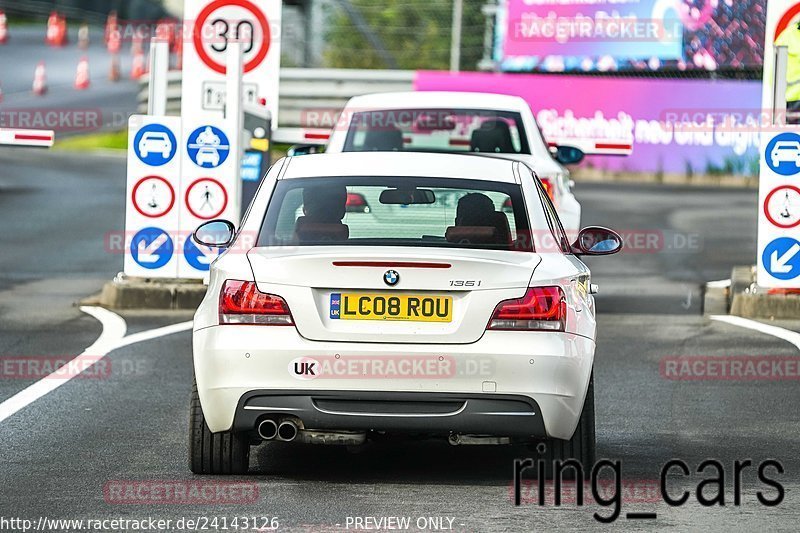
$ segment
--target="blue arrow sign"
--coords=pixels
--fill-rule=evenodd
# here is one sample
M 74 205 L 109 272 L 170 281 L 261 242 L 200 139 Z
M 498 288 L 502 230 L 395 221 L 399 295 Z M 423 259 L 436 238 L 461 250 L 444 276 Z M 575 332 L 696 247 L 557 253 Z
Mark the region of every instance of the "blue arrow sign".
M 197 165 L 204 168 L 217 168 L 225 162 L 230 152 L 230 144 L 228 139 L 223 131 L 211 125 L 201 127 L 193 131 L 187 141 L 187 148 L 188 154 L 192 161 Z
M 791 280 L 800 276 L 800 241 L 789 237 L 782 237 L 773 241 L 766 246 L 762 255 L 762 260 L 764 267 L 769 274 L 775 278 L 781 280 Z
M 191 238 L 188 238 L 184 246 L 184 255 L 188 264 L 199 271 L 206 272 L 210 270 L 210 264 L 215 260 L 218 255 L 218 252 L 204 247 L 202 249 L 195 244 Z
M 776 136 L 767 145 L 765 156 L 767 164 L 774 172 L 784 176 L 793 176 L 800 173 L 800 135 L 791 132 L 787 132 Z
M 172 160 L 176 153 L 177 149 L 177 141 L 175 136 L 170 129 L 163 125 L 159 124 L 149 124 L 139 129 L 134 139 L 133 146 L 134 151 L 139 159 L 144 163 L 151 166 L 163 166 Z
M 169 234 L 160 228 L 149 227 L 141 230 L 133 237 L 130 247 L 130 251 L 135 262 L 142 267 L 147 269 L 154 270 L 161 268 L 167 264 L 173 256 L 174 250 L 174 244 Z

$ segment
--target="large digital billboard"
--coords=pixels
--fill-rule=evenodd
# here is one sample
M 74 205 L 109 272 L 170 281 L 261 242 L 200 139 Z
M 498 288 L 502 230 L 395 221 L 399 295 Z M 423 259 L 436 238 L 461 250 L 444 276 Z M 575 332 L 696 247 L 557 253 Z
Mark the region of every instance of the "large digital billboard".
M 756 69 L 763 66 L 766 14 L 766 0 L 503 0 L 498 13 L 494 59 L 503 71 L 552 71 L 681 70 Z

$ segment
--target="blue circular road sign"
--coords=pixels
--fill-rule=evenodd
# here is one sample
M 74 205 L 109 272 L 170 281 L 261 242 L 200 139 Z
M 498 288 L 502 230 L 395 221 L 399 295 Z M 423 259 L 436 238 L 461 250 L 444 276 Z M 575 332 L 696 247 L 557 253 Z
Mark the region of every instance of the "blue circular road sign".
M 184 246 L 184 255 L 188 264 L 198 271 L 205 272 L 210 271 L 210 264 L 215 260 L 218 255 L 218 251 L 213 250 L 206 247 L 201 248 L 194 242 L 192 238 L 188 238 Z
M 762 260 L 764 267 L 769 274 L 775 278 L 781 280 L 791 280 L 800 277 L 800 241 L 789 237 L 782 237 L 773 241 L 766 246 L 762 255 Z
M 161 268 L 167 264 L 173 256 L 174 250 L 174 244 L 172 239 L 167 232 L 159 228 L 151 227 L 143 229 L 136 233 L 131 242 L 130 251 L 135 262 L 142 267 L 147 269 L 154 270 Z
M 767 146 L 765 155 L 767 164 L 774 172 L 784 176 L 793 176 L 800 173 L 800 135 L 791 132 L 787 132 L 776 136 L 772 140 Z
M 223 131 L 213 126 L 201 126 L 192 132 L 187 141 L 187 149 L 190 159 L 197 165 L 203 168 L 216 168 L 223 164 L 228 157 L 230 150 L 230 144 L 228 139 Z
M 175 136 L 171 130 L 165 126 L 160 124 L 149 124 L 139 129 L 134 139 L 133 148 L 138 158 L 147 165 L 156 167 L 165 165 L 171 161 L 177 152 L 177 141 Z

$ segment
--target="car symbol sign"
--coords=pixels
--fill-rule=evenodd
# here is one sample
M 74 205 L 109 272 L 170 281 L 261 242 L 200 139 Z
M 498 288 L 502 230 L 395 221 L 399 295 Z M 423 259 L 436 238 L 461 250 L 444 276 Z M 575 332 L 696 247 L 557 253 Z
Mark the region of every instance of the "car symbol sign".
M 776 136 L 768 143 L 765 154 L 766 162 L 770 169 L 779 174 L 785 176 L 793 176 L 800 173 L 800 135 L 792 132 L 787 132 Z

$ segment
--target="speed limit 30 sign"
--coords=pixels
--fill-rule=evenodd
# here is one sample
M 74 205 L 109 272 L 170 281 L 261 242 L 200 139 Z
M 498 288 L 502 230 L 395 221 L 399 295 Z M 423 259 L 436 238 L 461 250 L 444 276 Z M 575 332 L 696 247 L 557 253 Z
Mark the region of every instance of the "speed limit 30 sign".
M 273 118 L 273 128 L 277 126 L 278 98 L 280 59 L 281 0 L 186 0 L 185 5 L 185 27 L 192 30 L 184 47 L 183 67 L 182 116 L 221 118 L 221 103 L 224 98 L 228 43 L 232 41 L 241 42 L 244 54 L 244 70 L 245 98 L 253 104 L 265 99 Z

